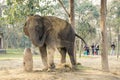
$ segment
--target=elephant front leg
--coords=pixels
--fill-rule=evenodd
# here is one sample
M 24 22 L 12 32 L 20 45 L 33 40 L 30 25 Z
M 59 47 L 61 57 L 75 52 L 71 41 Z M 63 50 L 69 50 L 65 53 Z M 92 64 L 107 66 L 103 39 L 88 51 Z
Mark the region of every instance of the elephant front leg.
M 48 55 L 47 53 L 48 61 L 48 71 L 52 71 L 55 67 L 54 60 L 54 54 L 56 50 L 56 48 L 51 46 L 49 46 L 47 47 L 47 51 Z
M 39 48 L 41 55 L 42 62 L 44 66 L 43 71 L 45 70 L 45 72 L 48 68 L 47 59 L 47 53 L 46 46 L 41 47 Z
M 66 49 L 64 48 L 58 48 L 59 53 L 60 51 L 61 57 L 61 64 L 67 63 L 66 62 Z

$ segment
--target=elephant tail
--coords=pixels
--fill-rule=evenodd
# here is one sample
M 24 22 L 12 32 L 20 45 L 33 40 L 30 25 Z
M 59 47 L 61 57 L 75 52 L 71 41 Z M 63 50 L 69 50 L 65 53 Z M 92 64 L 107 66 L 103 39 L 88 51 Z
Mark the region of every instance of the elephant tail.
M 81 39 L 84 43 L 86 46 L 87 44 L 83 38 L 77 34 L 74 35 Z

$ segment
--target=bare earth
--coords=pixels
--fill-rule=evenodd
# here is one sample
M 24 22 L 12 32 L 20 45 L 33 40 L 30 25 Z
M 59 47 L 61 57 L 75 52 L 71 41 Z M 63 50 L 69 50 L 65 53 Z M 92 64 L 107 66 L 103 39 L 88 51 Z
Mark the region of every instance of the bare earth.
M 67 71 L 69 72 L 63 71 L 47 72 L 41 72 L 40 69 L 42 69 L 42 64 L 40 59 L 39 58 L 35 59 L 34 60 L 34 70 L 31 72 L 27 72 L 23 71 L 22 62 L 23 62 L 22 59 L 14 59 L 0 60 L 0 80 L 120 80 L 120 59 L 116 59 L 116 56 L 109 56 L 109 61 L 110 71 L 109 73 L 105 72 L 102 72 L 101 69 L 101 60 L 100 56 L 91 56 L 87 57 L 84 57 L 76 59 L 81 63 L 84 67 L 82 70 L 82 68 L 76 71 Z M 55 63 L 58 64 L 59 64 L 59 58 L 55 58 Z M 69 64 L 69 59 L 68 62 Z

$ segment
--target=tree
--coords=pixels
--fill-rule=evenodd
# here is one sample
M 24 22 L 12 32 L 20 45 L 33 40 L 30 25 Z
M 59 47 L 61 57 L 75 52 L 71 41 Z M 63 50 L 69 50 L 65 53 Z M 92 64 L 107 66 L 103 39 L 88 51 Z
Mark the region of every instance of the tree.
M 70 0 L 69 4 L 70 2 L 69 6 L 70 12 L 69 21 L 74 29 L 75 31 L 75 20 L 74 7 L 74 0 Z M 74 42 L 74 53 L 75 59 L 77 62 L 76 58 L 76 54 L 75 49 L 76 44 Z
M 102 70 L 108 72 L 109 70 L 108 59 L 107 46 L 107 35 L 106 31 L 107 33 L 106 28 L 106 14 L 107 10 L 106 12 L 107 5 L 106 7 L 107 3 L 106 4 L 107 0 L 101 0 L 101 17 L 100 24 L 101 30 L 102 40 L 101 47 L 102 47 L 101 51 L 101 55 L 102 61 L 101 59 L 102 65 Z

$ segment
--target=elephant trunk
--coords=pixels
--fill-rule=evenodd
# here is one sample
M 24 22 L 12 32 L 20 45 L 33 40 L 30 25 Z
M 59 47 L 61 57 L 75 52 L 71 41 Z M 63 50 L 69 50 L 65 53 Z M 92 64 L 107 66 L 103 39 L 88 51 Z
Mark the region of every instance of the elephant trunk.
M 44 44 L 46 37 L 46 33 L 44 33 L 42 37 L 39 36 L 35 34 L 33 35 L 31 32 L 30 34 L 30 38 L 33 44 L 37 47 L 42 47 Z

